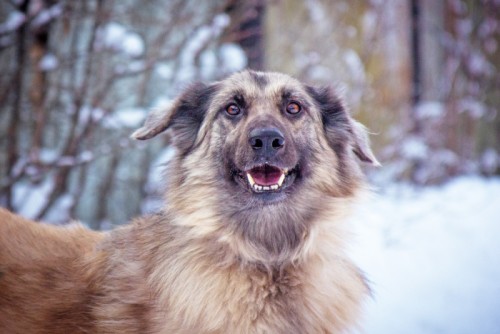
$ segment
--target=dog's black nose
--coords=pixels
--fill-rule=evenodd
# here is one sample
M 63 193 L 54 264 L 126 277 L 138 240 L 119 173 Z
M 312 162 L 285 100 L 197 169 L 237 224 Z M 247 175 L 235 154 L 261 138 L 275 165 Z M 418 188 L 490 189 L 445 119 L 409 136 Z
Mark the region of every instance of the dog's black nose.
M 285 141 L 283 134 L 276 128 L 258 128 L 251 131 L 249 137 L 249 142 L 251 147 L 255 150 L 259 150 L 264 154 L 273 154 L 280 149 L 284 147 Z

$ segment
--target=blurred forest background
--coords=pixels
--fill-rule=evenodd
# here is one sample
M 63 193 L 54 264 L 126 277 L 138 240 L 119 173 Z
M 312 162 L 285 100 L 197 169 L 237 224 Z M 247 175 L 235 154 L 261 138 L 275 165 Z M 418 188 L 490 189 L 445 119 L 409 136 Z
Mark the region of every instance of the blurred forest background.
M 133 216 L 155 209 L 161 197 L 161 165 L 170 155 L 165 136 L 143 144 L 132 141 L 128 135 L 142 123 L 148 111 L 169 101 L 190 82 L 198 80 L 211 81 L 246 68 L 286 72 L 310 83 L 337 86 L 342 90 L 355 116 L 370 128 L 375 152 L 384 167 L 369 173 L 373 182 L 381 184 L 394 181 L 407 181 L 417 185 L 438 184 L 462 174 L 498 175 L 500 171 L 500 75 L 500 0 L 494 0 L 354 0 L 229 0 L 207 1 L 181 0 L 2 0 L 0 9 L 0 205 L 36 219 L 60 223 L 76 217 L 96 229 L 126 222 Z

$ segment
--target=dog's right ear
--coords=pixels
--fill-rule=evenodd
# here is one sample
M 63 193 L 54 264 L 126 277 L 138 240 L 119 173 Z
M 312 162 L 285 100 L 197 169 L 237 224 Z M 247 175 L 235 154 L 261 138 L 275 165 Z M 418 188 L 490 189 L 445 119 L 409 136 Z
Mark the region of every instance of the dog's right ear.
M 327 86 L 318 88 L 310 86 L 305 86 L 308 92 L 315 101 L 321 112 L 322 120 L 326 135 L 332 147 L 337 148 L 346 143 L 350 143 L 352 152 L 362 161 L 377 166 L 381 166 L 375 157 L 370 147 L 368 135 L 365 127 L 353 119 L 342 100 L 331 87 Z
M 201 83 L 196 83 L 187 88 L 184 92 L 169 105 L 163 108 L 152 111 L 147 117 L 144 125 L 133 133 L 130 137 L 140 140 L 147 140 L 167 130 L 172 132 L 173 145 L 182 150 L 188 150 L 194 143 L 200 127 L 203 121 L 215 89 L 215 85 L 208 85 Z

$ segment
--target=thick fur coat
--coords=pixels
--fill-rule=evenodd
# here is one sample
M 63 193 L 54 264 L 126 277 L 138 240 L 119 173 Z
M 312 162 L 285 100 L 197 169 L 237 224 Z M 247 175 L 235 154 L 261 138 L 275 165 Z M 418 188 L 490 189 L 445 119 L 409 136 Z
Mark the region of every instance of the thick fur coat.
M 123 227 L 107 233 L 93 232 L 77 225 L 58 227 L 35 223 L 0 209 L 0 333 L 345 333 L 357 328 L 363 301 L 370 291 L 363 275 L 345 254 L 346 233 L 345 218 L 352 204 L 365 189 L 358 161 L 377 164 L 371 152 L 364 128 L 353 120 L 333 89 L 310 87 L 283 74 L 245 71 L 215 83 L 192 85 L 167 108 L 152 112 L 143 127 L 134 133 L 135 139 L 149 139 L 164 131 L 169 131 L 177 154 L 167 166 L 165 205 L 160 213 L 139 218 Z

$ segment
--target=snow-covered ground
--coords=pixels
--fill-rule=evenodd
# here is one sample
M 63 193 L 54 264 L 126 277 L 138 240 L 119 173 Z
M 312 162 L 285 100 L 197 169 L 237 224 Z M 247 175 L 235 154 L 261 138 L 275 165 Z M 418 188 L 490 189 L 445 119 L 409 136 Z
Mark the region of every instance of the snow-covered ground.
M 443 186 L 417 189 L 404 185 L 393 185 L 378 189 L 377 194 L 360 206 L 353 222 L 357 236 L 352 250 L 354 258 L 372 282 L 373 299 L 368 302 L 365 323 L 366 334 L 402 333 L 407 334 L 420 333 L 481 334 L 500 333 L 500 178 L 486 179 L 476 177 L 460 177 Z

